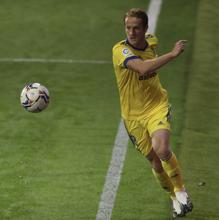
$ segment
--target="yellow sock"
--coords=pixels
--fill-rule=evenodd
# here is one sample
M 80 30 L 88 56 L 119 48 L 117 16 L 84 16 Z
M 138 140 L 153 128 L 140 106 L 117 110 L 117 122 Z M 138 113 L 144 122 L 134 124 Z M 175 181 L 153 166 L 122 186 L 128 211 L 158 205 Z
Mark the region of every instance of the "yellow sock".
M 164 169 L 170 178 L 171 181 L 174 187 L 174 190 L 175 192 L 180 191 L 184 189 L 184 185 L 183 183 L 181 169 L 179 165 L 179 163 L 174 153 L 173 152 L 170 158 L 171 159 L 165 160 L 167 161 L 162 161 L 162 165 Z
M 153 168 L 152 171 L 156 179 L 161 186 L 171 197 L 175 197 L 174 188 L 174 187 L 169 177 L 165 171 L 161 172 L 163 173 L 157 173 Z

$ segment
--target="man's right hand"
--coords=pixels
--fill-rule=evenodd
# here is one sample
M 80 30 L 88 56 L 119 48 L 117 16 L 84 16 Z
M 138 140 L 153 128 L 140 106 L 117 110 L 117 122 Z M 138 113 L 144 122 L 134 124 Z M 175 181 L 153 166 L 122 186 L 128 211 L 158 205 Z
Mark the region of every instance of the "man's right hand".
M 171 52 L 171 54 L 173 57 L 177 57 L 178 56 L 184 51 L 187 41 L 188 40 L 180 40 L 178 41 L 177 41 L 174 47 Z

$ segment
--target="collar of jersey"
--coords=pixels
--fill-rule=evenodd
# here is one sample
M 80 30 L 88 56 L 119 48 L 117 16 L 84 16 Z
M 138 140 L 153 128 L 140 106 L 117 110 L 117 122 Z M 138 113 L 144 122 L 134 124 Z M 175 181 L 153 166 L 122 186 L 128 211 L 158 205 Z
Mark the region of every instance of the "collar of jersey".
M 148 44 L 146 40 L 145 43 L 146 41 L 146 46 L 143 48 L 142 49 L 134 47 L 135 46 L 131 45 L 129 41 L 128 40 L 127 38 L 125 41 L 126 45 L 127 44 L 133 48 L 133 49 L 141 51 L 145 51 L 145 50 L 148 46 Z

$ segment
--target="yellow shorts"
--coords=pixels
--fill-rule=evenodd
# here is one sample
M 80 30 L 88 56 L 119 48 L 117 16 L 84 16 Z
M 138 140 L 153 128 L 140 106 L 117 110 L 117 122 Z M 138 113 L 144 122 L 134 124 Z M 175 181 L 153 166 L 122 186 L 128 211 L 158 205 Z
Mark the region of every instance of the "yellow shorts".
M 140 120 L 124 120 L 124 123 L 127 130 L 129 136 L 132 142 L 139 151 L 146 157 L 151 150 L 152 148 L 152 143 L 151 139 L 153 132 L 154 132 L 161 129 L 166 129 L 170 130 L 171 110 L 171 106 L 167 106 L 163 108 L 156 112 L 156 108 L 150 116 L 144 119 Z

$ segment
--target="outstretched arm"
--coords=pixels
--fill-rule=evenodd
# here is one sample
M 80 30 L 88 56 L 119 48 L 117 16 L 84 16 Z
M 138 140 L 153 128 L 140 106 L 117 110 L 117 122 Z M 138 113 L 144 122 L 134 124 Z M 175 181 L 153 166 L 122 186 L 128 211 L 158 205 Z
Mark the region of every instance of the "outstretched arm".
M 149 74 L 155 71 L 161 67 L 177 57 L 178 56 L 184 51 L 185 45 L 187 41 L 185 40 L 179 40 L 175 45 L 173 49 L 170 52 L 156 58 L 144 61 L 140 59 L 132 59 L 127 62 L 127 67 L 139 73 L 139 75 Z

